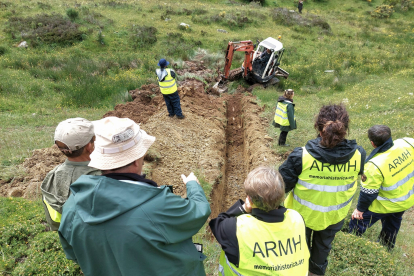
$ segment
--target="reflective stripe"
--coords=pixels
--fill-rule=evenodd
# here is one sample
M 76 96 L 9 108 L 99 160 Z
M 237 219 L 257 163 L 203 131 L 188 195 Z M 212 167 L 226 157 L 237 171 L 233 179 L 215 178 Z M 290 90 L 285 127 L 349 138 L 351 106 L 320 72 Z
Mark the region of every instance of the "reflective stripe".
M 355 182 L 355 181 L 350 184 L 346 185 L 334 186 L 320 185 L 316 184 L 312 184 L 299 179 L 298 182 L 300 184 L 308 189 L 324 192 L 332 192 L 330 193 L 337 192 L 341 192 L 346 191 L 350 189 L 354 186 Z
M 288 119 L 288 117 L 283 117 L 283 116 L 276 113 L 275 116 L 277 116 L 283 119 Z
M 293 194 L 294 199 L 300 203 L 301 204 L 315 211 L 324 212 L 336 211 L 348 205 L 352 200 L 354 196 L 354 195 L 348 200 L 345 202 L 338 205 L 330 206 L 323 206 L 317 205 L 307 201 L 300 198 L 295 194 Z
M 158 85 L 162 88 L 170 88 L 174 86 L 176 84 L 174 79 L 173 78 L 174 82 L 172 85 L 166 86 L 164 86 Z M 161 83 L 167 82 L 165 81 Z
M 285 114 L 287 114 L 287 112 L 282 110 L 279 106 L 276 108 Z
M 413 187 L 408 193 L 408 194 L 405 195 L 398 198 L 395 198 L 391 199 L 378 196 L 377 199 L 378 200 L 385 200 L 390 201 L 395 203 L 398 202 L 404 201 L 406 200 L 414 194 L 414 184 Z
M 220 263 L 219 266 L 219 272 L 220 272 L 222 276 L 225 276 L 224 268 Z
M 171 82 L 175 80 L 173 79 L 169 80 L 164 80 L 163 83 L 166 82 Z
M 231 266 L 229 261 L 226 255 L 225 256 L 226 263 L 233 272 L 234 273 L 238 276 L 244 276 L 241 274 L 237 271 Z M 223 273 L 222 273 L 224 276 L 224 270 L 223 268 Z
M 384 191 L 389 191 L 394 190 L 403 185 L 413 177 L 414 177 L 414 171 L 413 171 L 404 178 L 403 179 L 399 181 L 395 184 L 389 187 L 384 187 L 382 185 L 380 189 Z

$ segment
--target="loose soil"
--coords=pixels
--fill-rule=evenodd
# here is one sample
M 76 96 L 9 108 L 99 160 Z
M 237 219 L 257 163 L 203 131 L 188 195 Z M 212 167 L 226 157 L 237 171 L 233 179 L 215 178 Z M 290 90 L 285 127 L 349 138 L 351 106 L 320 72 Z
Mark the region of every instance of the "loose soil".
M 233 95 L 223 94 L 219 96 L 206 93 L 212 85 L 195 79 L 188 78 L 179 82 L 178 90 L 181 100 L 181 104 L 185 119 L 180 121 L 177 117 L 169 118 L 165 103 L 157 85 L 153 84 L 145 85 L 138 89 L 130 91 L 133 101 L 125 104 L 118 105 L 103 116 L 127 117 L 140 124 L 141 128 L 151 135 L 155 136 L 156 140 L 147 155 L 144 170 L 148 177 L 161 185 L 172 185 L 176 194 L 186 196 L 185 186 L 182 182 L 180 174 L 188 174 L 192 171 L 204 176 L 205 180 L 214 186 L 211 195 L 212 217 L 223 211 L 239 199 L 246 199 L 243 187 L 244 180 L 248 172 L 257 166 L 264 165 L 274 166 L 278 159 L 271 149 L 272 139 L 265 134 L 270 122 L 260 116 L 262 109 L 256 102 L 256 98 L 249 93 L 253 87 L 248 90 L 240 86 Z M 40 198 L 40 184 L 47 173 L 57 165 L 63 162 L 66 158 L 54 147 L 45 149 L 35 150 L 32 157 L 26 159 L 22 166 L 26 172 L 26 176 L 0 185 L 0 195 L 30 198 Z M 215 82 L 212 78 L 213 72 L 205 68 L 201 63 L 192 61 L 176 72 L 181 76 L 187 73 Z

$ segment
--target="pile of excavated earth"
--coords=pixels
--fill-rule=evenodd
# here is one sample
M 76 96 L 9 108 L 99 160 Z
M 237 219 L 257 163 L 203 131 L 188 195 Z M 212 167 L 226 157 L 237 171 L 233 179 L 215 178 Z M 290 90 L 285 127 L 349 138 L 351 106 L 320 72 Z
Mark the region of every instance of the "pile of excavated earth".
M 145 85 L 138 89 L 130 91 L 133 101 L 125 104 L 117 105 L 114 110 L 106 113 L 104 117 L 110 116 L 127 117 L 140 124 L 141 128 L 151 135 L 157 138 L 146 157 L 144 171 L 150 179 L 154 180 L 160 185 L 172 185 L 176 194 L 185 196 L 185 186 L 180 178 L 180 174 L 188 174 L 192 171 L 204 176 L 205 180 L 213 186 L 211 197 L 212 216 L 216 215 L 233 204 L 239 198 L 244 199 L 243 183 L 248 172 L 259 165 L 274 165 L 279 157 L 271 149 L 272 140 L 266 133 L 269 122 L 260 115 L 263 110 L 256 102 L 256 98 L 249 93 L 249 89 L 239 87 L 235 93 L 231 94 L 224 93 L 219 96 L 209 92 L 205 82 L 194 79 L 186 79 L 179 82 L 179 91 L 183 113 L 187 117 L 183 120 L 169 117 L 166 108 L 162 95 L 156 84 Z M 7 183 L 0 183 L 0 196 L 8 196 L 30 198 L 41 197 L 40 185 L 47 172 L 57 165 L 63 162 L 66 158 L 54 147 L 34 151 L 32 157 L 26 159 L 22 166 L 26 173 L 24 177 L 13 179 Z M 194 76 L 211 75 L 211 71 L 207 69 L 201 64 L 194 62 L 187 62 L 183 69 L 176 70 L 179 76 L 189 72 Z

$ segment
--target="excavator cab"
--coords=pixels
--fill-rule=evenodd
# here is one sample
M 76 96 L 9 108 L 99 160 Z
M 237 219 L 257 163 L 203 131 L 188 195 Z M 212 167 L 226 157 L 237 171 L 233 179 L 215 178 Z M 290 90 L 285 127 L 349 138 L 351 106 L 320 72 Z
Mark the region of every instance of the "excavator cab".
M 275 76 L 281 76 L 287 78 L 289 74 L 285 71 L 283 69 L 279 68 L 280 62 L 284 52 L 283 44 L 279 41 L 269 36 L 268 38 L 260 42 L 256 50 L 253 55 L 253 60 L 252 64 L 253 72 L 253 77 L 256 82 L 262 83 L 266 83 L 275 78 L 272 82 L 274 83 L 279 81 Z

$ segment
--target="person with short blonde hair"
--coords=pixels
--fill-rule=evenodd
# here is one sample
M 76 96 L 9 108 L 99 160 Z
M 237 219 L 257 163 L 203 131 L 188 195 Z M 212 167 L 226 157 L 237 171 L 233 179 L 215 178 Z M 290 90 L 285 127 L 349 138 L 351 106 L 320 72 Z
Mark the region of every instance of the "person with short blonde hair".
M 305 225 L 302 217 L 295 211 L 279 206 L 285 195 L 283 179 L 277 171 L 269 167 L 258 167 L 249 173 L 244 183 L 245 190 L 247 195 L 245 203 L 240 199 L 224 213 L 219 214 L 217 218 L 211 220 L 209 224 L 214 235 L 222 248 L 219 265 L 220 275 L 269 275 L 269 269 L 276 275 L 294 275 L 303 276 L 307 275 L 308 267 L 309 250 L 305 242 Z

